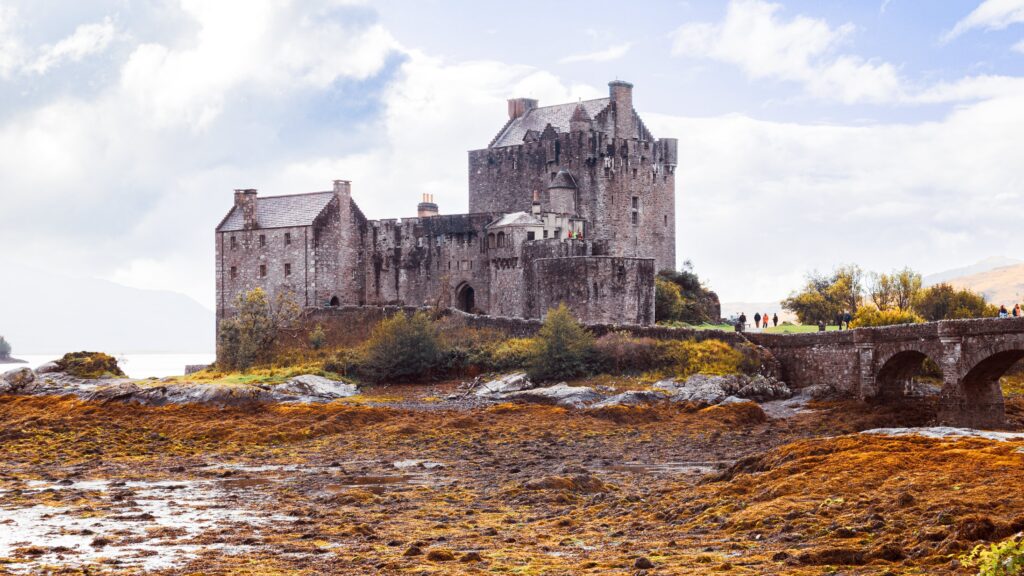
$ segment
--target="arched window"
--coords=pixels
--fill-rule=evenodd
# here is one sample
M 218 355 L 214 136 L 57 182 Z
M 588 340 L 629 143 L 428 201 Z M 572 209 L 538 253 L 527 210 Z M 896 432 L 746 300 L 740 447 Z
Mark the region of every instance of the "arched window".
M 497 236 L 497 244 L 499 248 L 504 247 L 505 245 L 505 236 L 504 232 L 499 232 Z
M 338 297 L 334 296 L 330 299 L 329 306 L 333 307 L 337 307 L 340 305 L 340 301 Z
M 488 235 L 488 247 L 491 248 L 495 248 L 496 244 L 495 243 L 495 235 L 492 233 Z

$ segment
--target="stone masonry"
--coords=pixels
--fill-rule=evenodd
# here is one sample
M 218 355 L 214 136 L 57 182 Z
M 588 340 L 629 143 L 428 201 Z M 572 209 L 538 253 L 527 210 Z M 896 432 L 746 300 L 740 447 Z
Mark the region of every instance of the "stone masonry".
M 235 190 L 234 205 L 216 229 L 216 278 L 218 319 L 231 315 L 237 296 L 260 286 L 274 299 L 286 295 L 307 310 L 325 307 L 380 305 L 451 306 L 467 312 L 517 318 L 542 318 L 547 310 L 564 302 L 585 323 L 648 325 L 654 323 L 654 278 L 657 270 L 675 267 L 675 195 L 676 139 L 654 139 L 632 107 L 632 84 L 616 80 L 609 84 L 609 98 L 543 107 L 535 100 L 519 98 L 509 101 L 509 119 L 487 148 L 469 152 L 469 214 L 441 215 L 431 196 L 425 195 L 414 218 L 367 220 L 353 199 L 350 181 L 337 180 L 329 191 L 261 198 L 255 189 Z

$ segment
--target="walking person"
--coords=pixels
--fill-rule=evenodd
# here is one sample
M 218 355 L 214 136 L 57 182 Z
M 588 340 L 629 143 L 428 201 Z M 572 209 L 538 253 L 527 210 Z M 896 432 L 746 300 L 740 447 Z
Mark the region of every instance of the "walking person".
M 850 312 L 846 312 L 844 315 L 844 319 L 846 326 L 847 331 L 850 327 L 850 322 L 851 322 L 853 318 Z
M 777 313 L 774 313 L 772 317 L 773 326 L 777 328 L 778 324 L 779 319 L 777 315 Z
M 763 328 L 766 329 L 769 327 L 769 316 L 767 312 L 762 315 L 762 320 Z
M 740 332 L 745 331 L 746 327 L 747 318 L 744 312 L 741 312 L 741 313 L 739 317 L 739 322 Z
M 761 318 L 761 314 L 759 313 L 755 313 L 754 317 L 755 323 L 755 328 L 760 329 Z

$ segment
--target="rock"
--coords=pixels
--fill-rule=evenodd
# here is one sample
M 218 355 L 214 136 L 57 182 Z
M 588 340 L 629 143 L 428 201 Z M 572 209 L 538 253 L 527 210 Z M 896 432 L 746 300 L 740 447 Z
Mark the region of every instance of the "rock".
M 472 551 L 465 553 L 459 558 L 460 562 L 466 563 L 483 561 L 481 556 L 478 552 Z
M 291 401 L 302 402 L 328 401 L 333 399 L 349 397 L 358 394 L 358 389 L 355 385 L 340 381 L 336 381 L 320 376 L 307 374 L 294 377 L 283 384 L 277 385 L 272 388 L 273 392 L 281 396 L 281 400 L 288 401 L 290 396 L 295 398 Z
M 644 557 L 638 557 L 634 563 L 634 568 L 639 569 L 645 570 L 654 568 L 654 564 L 648 558 Z
M 670 395 L 671 401 L 692 403 L 700 407 L 720 404 L 730 398 L 762 402 L 791 397 L 792 393 L 784 383 L 759 375 L 751 377 L 744 375 L 726 375 L 722 376 L 698 374 L 689 377 L 682 383 L 672 380 L 659 381 L 652 386 Z
M 406 557 L 410 557 L 419 556 L 423 554 L 422 550 L 416 545 L 413 545 L 407 548 L 403 554 Z
M 724 406 L 732 404 L 744 403 L 748 402 L 752 402 L 751 400 L 735 397 L 737 396 L 728 396 L 717 404 L 720 406 Z
M 485 383 L 478 388 L 475 393 L 478 396 L 489 396 L 526 390 L 535 387 L 527 377 L 525 373 L 513 373 L 490 381 Z
M 561 383 L 553 386 L 519 391 L 501 395 L 499 399 L 553 404 L 566 407 L 579 408 L 589 403 L 599 400 L 600 396 L 593 388 L 582 386 L 571 386 Z
M 56 361 L 50 361 L 36 368 L 35 371 L 37 375 L 47 374 L 56 372 L 60 371 L 60 367 Z
M 631 406 L 651 404 L 665 400 L 668 396 L 660 391 L 651 391 L 628 391 L 608 398 L 590 406 L 590 408 L 603 408 L 613 406 Z
M 7 371 L 0 375 L 0 393 L 17 393 L 29 387 L 36 380 L 36 374 L 30 369 L 26 367 L 22 367 Z
M 455 560 L 455 556 L 450 550 L 444 549 L 433 549 L 428 552 L 427 557 L 428 560 L 436 562 L 446 562 Z

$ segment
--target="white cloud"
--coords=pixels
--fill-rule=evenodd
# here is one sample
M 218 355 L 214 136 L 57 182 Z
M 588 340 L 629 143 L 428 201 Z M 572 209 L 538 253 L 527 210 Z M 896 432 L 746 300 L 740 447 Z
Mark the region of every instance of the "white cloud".
M 713 59 L 738 66 L 750 77 L 756 79 L 769 78 L 803 83 L 812 95 L 824 98 L 834 98 L 846 103 L 890 101 L 901 97 L 901 84 L 896 68 L 888 63 L 871 62 L 855 55 L 836 55 L 836 51 L 855 28 L 849 23 L 834 28 L 824 20 L 800 15 L 788 20 L 777 17 L 782 5 L 756 0 L 734 0 L 729 3 L 724 20 L 720 24 L 694 23 L 683 25 L 673 33 L 673 54 L 677 56 Z
M 1011 252 L 1022 245 L 1014 211 L 1024 201 L 1017 161 L 1024 122 L 1024 96 L 992 99 L 956 110 L 940 121 L 866 126 L 812 125 L 760 121 L 740 115 L 699 119 L 645 114 L 645 121 L 655 134 L 679 137 L 681 163 L 676 173 L 680 217 L 678 253 L 681 259 L 690 257 L 726 301 L 772 300 L 795 288 L 801 275 L 812 268 L 827 270 L 840 263 L 855 262 L 870 269 L 884 270 L 909 265 L 927 273 L 951 267 L 951 263 L 976 261 L 983 255 Z
M 1022 39 L 1012 46 L 1012 50 L 1024 54 L 1024 39 Z
M 592 62 L 605 62 L 620 59 L 628 53 L 632 44 L 628 42 L 612 46 L 604 50 L 597 51 L 586 53 L 576 54 L 565 57 L 560 60 L 561 63 Z
M 1024 23 L 1024 0 L 984 0 L 980 5 L 964 18 L 956 23 L 954 27 L 944 35 L 943 40 L 948 41 L 970 30 L 980 28 L 992 30 L 1003 29 L 1013 24 Z
M 43 47 L 39 56 L 27 69 L 40 74 L 46 73 L 50 68 L 66 61 L 77 62 L 90 55 L 104 51 L 114 39 L 116 32 L 113 22 L 108 17 L 99 23 L 79 25 L 72 34 L 53 45 Z
M 20 40 L 14 33 L 15 22 L 17 15 L 13 7 L 0 5 L 0 79 L 7 78 L 21 67 L 25 57 L 25 50 Z

